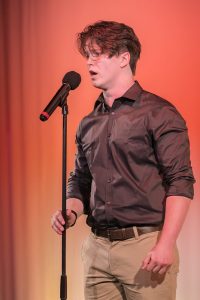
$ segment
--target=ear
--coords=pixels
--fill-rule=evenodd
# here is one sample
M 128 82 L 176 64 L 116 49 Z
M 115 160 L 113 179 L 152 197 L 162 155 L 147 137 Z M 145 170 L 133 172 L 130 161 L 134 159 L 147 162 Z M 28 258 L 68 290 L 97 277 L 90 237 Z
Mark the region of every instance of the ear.
M 121 69 L 122 68 L 127 67 L 125 66 L 129 65 L 130 61 L 130 53 L 127 51 L 120 54 L 121 61 L 120 64 Z

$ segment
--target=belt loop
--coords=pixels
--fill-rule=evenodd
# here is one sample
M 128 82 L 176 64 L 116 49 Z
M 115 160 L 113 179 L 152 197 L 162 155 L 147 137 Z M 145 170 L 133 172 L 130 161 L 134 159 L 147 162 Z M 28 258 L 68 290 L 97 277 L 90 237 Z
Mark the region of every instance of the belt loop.
M 93 230 L 92 228 L 93 235 L 96 240 L 97 238 L 97 231 L 95 227 Z
M 138 231 L 136 226 L 133 226 L 133 228 L 134 234 L 136 239 L 140 238 L 139 237 Z
M 124 241 L 127 237 L 126 236 L 126 228 L 122 228 L 122 238 Z

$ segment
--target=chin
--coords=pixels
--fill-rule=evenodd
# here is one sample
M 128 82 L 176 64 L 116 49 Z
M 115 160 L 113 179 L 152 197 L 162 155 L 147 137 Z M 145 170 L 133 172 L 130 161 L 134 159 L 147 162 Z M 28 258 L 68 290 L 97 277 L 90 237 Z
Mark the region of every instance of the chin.
M 103 85 L 97 82 L 93 81 L 92 80 L 92 85 L 97 88 L 102 89 L 104 89 Z

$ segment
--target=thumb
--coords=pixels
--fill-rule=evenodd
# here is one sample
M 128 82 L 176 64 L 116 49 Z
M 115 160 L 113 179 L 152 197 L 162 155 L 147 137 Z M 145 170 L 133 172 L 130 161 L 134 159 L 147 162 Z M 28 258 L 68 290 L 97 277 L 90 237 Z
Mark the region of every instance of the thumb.
M 77 217 L 77 215 L 73 210 L 69 209 L 66 210 L 66 215 L 68 226 L 71 227 L 75 225 Z
M 66 212 L 66 216 L 68 216 L 68 218 L 71 214 L 71 209 L 67 209 Z
M 151 251 L 150 254 L 149 252 L 143 261 L 141 267 L 143 269 L 145 269 L 150 262 L 151 260 Z

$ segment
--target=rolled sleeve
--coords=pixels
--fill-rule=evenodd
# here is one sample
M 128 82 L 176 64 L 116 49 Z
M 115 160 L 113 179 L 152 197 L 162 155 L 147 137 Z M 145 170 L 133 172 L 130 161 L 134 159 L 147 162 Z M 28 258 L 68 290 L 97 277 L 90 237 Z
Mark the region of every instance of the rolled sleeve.
M 155 114 L 153 130 L 153 135 L 155 147 L 155 152 L 163 179 L 163 183 L 166 189 L 166 196 L 184 196 L 192 199 L 194 194 L 193 185 L 195 181 L 192 170 L 190 159 L 190 147 L 189 143 L 188 132 L 185 121 L 173 106 L 165 106 Z

